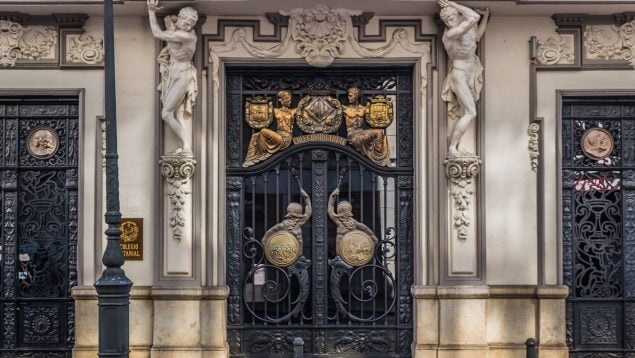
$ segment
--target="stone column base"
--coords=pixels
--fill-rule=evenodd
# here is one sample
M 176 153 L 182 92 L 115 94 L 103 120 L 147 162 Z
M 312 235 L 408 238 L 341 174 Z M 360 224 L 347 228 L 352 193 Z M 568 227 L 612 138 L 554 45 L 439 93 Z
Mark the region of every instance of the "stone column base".
M 414 286 L 413 291 L 416 312 L 414 352 L 416 358 L 526 358 L 525 344 L 526 338 L 534 338 L 538 341 L 540 358 L 568 358 L 568 349 L 566 345 L 566 334 L 565 309 L 568 287 L 559 286 Z

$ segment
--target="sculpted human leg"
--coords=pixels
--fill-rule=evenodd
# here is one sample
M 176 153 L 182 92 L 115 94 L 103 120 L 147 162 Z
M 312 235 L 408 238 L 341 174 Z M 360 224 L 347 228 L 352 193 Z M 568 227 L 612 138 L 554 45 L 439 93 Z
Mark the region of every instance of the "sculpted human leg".
M 448 156 L 455 159 L 459 154 L 459 145 L 462 137 L 471 123 L 476 117 L 477 112 L 475 99 L 473 97 L 469 83 L 469 78 L 468 74 L 460 70 L 453 70 L 455 71 L 451 74 L 453 83 L 454 92 L 458 102 L 463 111 L 463 115 L 457 122 L 453 130 L 450 140 L 450 144 L 448 150 Z
M 177 78 L 169 89 L 165 95 L 162 111 L 162 118 L 174 133 L 179 141 L 179 148 L 177 148 L 177 152 L 181 150 L 189 150 L 187 136 L 184 124 L 176 116 L 176 112 L 185 98 L 188 86 L 188 82 L 186 78 Z

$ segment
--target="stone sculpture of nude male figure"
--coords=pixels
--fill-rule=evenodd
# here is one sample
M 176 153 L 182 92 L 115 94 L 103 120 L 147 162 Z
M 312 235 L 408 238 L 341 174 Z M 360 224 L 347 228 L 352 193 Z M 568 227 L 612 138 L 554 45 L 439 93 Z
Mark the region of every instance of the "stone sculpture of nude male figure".
M 468 153 L 459 149 L 460 141 L 472 121 L 476 118 L 477 112 L 476 103 L 479 97 L 482 86 L 482 67 L 479 59 L 476 55 L 477 43 L 484 33 L 489 16 L 489 10 L 474 10 L 449 0 L 437 0 L 441 8 L 440 16 L 447 27 L 443 34 L 442 40 L 450 61 L 450 68 L 444 84 L 442 95 L 443 100 L 450 103 L 448 111 L 450 117 L 460 117 L 457 122 L 451 135 L 448 151 L 448 157 L 453 158 Z M 483 15 L 482 21 L 479 13 Z
M 161 117 L 178 138 L 179 146 L 173 154 L 187 154 L 191 152 L 183 120 L 192 116 L 194 103 L 198 92 L 197 81 L 197 73 L 192 61 L 196 48 L 197 37 L 193 29 L 198 20 L 198 14 L 192 7 L 181 8 L 178 17 L 170 16 L 165 17 L 166 30 L 162 30 L 157 22 L 156 11 L 160 0 L 147 0 L 148 9 L 151 29 L 154 37 L 167 43 L 166 47 L 161 52 L 158 58 L 160 64 L 161 82 L 159 89 L 161 93 L 162 108 Z

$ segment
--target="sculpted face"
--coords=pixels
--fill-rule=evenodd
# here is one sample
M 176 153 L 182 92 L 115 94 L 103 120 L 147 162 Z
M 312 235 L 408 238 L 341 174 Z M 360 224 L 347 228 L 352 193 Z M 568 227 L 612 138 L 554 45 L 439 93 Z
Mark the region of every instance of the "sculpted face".
M 192 30 L 198 20 L 198 16 L 197 11 L 190 7 L 187 7 L 180 10 L 178 16 L 177 22 L 175 24 L 177 28 L 188 32 Z
M 349 103 L 351 103 L 352 104 L 357 102 L 359 95 L 359 90 L 356 88 L 350 88 L 348 91 L 348 97 Z
M 347 201 L 341 201 L 337 206 L 337 213 L 338 215 L 342 215 L 343 214 L 352 216 L 352 205 Z
M 291 105 L 291 96 L 290 92 L 286 91 L 282 91 L 278 92 L 278 98 L 280 102 L 283 106 L 288 107 Z
M 440 17 L 448 27 L 452 28 L 458 25 L 460 21 L 460 16 L 458 12 L 455 8 L 451 7 L 446 7 L 442 9 L 440 13 Z
M 297 216 L 301 216 L 302 214 L 302 207 L 299 203 L 293 202 L 292 202 L 288 205 L 287 210 L 287 215 L 292 214 L 290 215 Z

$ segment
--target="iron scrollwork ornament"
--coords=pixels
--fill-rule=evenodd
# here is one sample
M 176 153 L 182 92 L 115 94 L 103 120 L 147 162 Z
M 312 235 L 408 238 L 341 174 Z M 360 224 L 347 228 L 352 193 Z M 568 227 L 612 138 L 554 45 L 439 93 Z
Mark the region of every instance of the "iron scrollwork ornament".
M 252 316 L 264 322 L 276 324 L 288 321 L 301 313 L 308 298 L 310 290 L 310 280 L 308 270 L 312 262 L 302 255 L 291 265 L 287 267 L 280 267 L 268 264 L 263 261 L 265 255 L 263 244 L 253 237 L 253 229 L 247 227 L 243 233 L 244 242 L 243 247 L 243 253 L 245 257 L 252 260 L 252 267 L 247 273 L 244 282 L 243 293 L 248 290 L 248 285 L 253 285 L 255 289 L 260 286 L 259 295 L 264 302 L 273 305 L 284 303 L 289 300 L 294 304 L 287 314 L 272 317 L 266 312 L 256 311 L 246 295 L 243 296 L 245 307 Z M 265 281 L 261 285 L 256 285 L 256 276 L 264 273 L 264 277 L 274 277 Z M 292 288 L 295 280 L 298 288 L 297 294 Z

